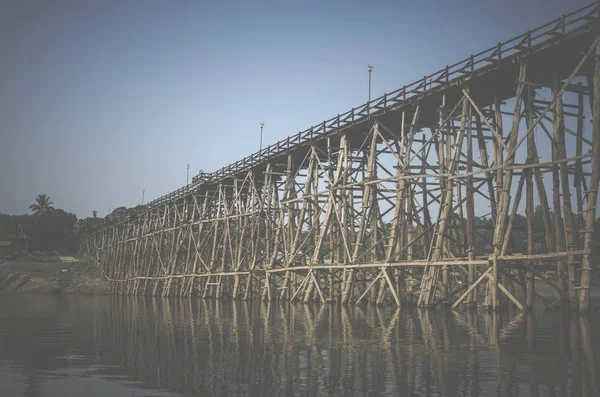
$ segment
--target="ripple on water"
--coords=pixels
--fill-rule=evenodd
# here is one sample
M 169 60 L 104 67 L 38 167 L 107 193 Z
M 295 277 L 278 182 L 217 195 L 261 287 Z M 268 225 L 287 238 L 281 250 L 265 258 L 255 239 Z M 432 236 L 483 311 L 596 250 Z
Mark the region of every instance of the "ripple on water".
M 599 346 L 591 342 L 600 338 L 600 324 L 594 316 L 585 321 L 556 312 L 538 313 L 534 315 L 498 316 L 474 312 L 459 313 L 386 308 L 294 305 L 275 303 L 155 299 L 144 297 L 63 297 L 15 296 L 0 299 L 0 383 L 8 395 L 51 396 L 139 396 L 219 395 L 246 396 L 280 395 L 285 396 L 351 395 L 462 396 L 502 395 L 506 396 L 555 395 L 596 396 Z

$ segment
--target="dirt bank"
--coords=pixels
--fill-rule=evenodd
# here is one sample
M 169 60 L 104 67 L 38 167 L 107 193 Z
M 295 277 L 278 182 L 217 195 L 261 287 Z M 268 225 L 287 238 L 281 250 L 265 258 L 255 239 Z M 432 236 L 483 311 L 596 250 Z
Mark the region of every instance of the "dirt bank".
M 19 292 L 36 293 L 71 294 L 106 294 L 110 293 L 109 285 L 92 260 L 81 256 L 57 258 L 51 261 L 33 261 L 29 258 L 22 258 L 0 263 L 0 293 Z

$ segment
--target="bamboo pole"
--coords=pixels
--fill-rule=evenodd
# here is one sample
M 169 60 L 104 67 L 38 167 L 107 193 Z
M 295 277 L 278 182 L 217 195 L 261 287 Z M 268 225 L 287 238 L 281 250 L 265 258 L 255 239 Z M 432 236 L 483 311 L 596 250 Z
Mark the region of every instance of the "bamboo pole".
M 475 234 L 476 230 L 475 217 L 474 191 L 473 184 L 473 175 L 467 177 L 466 186 L 466 208 L 467 218 L 466 225 L 468 245 L 467 253 L 470 261 L 475 260 L 476 249 L 475 246 Z M 471 123 L 469 122 L 468 130 L 467 149 L 467 172 L 473 172 L 473 144 L 471 128 Z M 476 269 L 475 265 L 469 265 L 468 270 L 468 284 L 471 285 L 475 282 Z M 477 291 L 475 288 L 469 296 L 468 303 L 471 306 L 476 305 L 477 299 Z M 477 128 L 478 136 L 480 133 L 480 127 L 478 122 Z
M 600 176 L 600 45 L 596 45 L 593 68 L 594 67 L 593 93 L 592 122 L 592 158 L 590 184 L 586 195 L 587 211 L 585 219 L 585 228 L 583 232 L 583 257 L 581 271 L 581 283 L 579 297 L 579 309 L 581 313 L 587 313 L 589 309 L 590 286 L 592 266 L 592 250 L 593 232 L 596 219 L 596 206 L 598 199 L 598 188 Z
M 574 223 L 570 197 L 569 174 L 566 163 L 559 164 L 562 196 L 562 208 L 564 237 L 567 252 L 575 250 L 574 239 Z M 557 142 L 559 159 L 567 158 L 566 149 L 562 97 L 556 99 L 554 107 L 554 135 Z M 569 297 L 573 305 L 576 301 L 576 293 L 575 286 L 576 270 L 573 256 L 569 255 L 567 259 L 567 263 L 569 275 Z M 554 93 L 559 95 L 558 91 L 560 84 L 556 70 L 554 76 Z M 562 280 L 562 265 L 561 272 L 559 280 Z M 558 190 L 559 186 L 557 184 L 554 188 Z
M 533 173 L 532 169 L 526 169 L 526 207 L 527 229 L 527 254 L 531 256 L 534 252 L 534 198 Z M 527 310 L 533 310 L 535 295 L 535 276 L 532 270 L 526 271 L 526 304 Z M 531 87 L 527 87 L 525 96 L 526 100 L 526 127 L 528 131 L 533 123 L 533 91 Z M 534 135 L 530 133 L 527 137 L 527 162 L 533 161 L 534 153 Z

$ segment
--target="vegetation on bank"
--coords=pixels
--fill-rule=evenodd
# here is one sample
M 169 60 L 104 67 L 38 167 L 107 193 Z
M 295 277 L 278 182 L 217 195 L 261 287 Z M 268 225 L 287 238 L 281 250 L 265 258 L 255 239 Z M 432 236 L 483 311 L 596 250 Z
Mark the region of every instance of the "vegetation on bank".
M 24 292 L 47 293 L 85 293 L 96 294 L 109 292 L 109 285 L 99 268 L 91 258 L 77 254 L 67 257 L 51 254 L 40 255 L 21 255 L 16 259 L 0 263 L 0 292 Z
M 47 260 L 46 255 L 25 257 L 21 256 L 15 260 L 7 261 L 1 265 L 3 270 L 10 271 L 20 271 L 29 273 L 32 275 L 42 277 L 61 277 L 67 280 L 71 280 L 75 277 L 83 276 L 86 277 L 94 277 L 103 278 L 103 275 L 93 259 L 81 254 L 75 254 L 64 259 L 60 257 L 52 260 Z
M 25 280 L 47 280 L 47 285 L 39 288 L 45 292 L 52 290 L 63 290 L 77 284 L 82 279 L 97 280 L 99 285 L 104 283 L 104 277 L 92 259 L 76 255 L 76 262 L 63 262 L 59 255 L 72 254 L 77 250 L 77 238 L 131 217 L 137 217 L 147 208 L 141 205 L 133 208 L 120 207 L 115 209 L 105 217 L 99 217 L 95 210 L 90 217 L 78 219 L 76 215 L 55 207 L 50 197 L 41 193 L 30 206 L 31 214 L 15 215 L 0 214 L 0 241 L 12 238 L 21 238 L 26 244 L 9 255 L 0 251 L 0 291 L 4 290 L 1 285 L 14 285 L 16 280 L 18 285 Z M 476 255 L 491 251 L 494 231 L 493 221 L 487 217 L 479 217 L 475 221 L 476 234 Z M 467 249 L 465 220 L 455 213 L 451 216 L 448 229 L 451 248 L 458 252 L 463 252 Z M 517 213 L 514 223 L 511 245 L 512 252 L 527 252 L 527 218 Z M 546 251 L 545 233 L 541 206 L 534 210 L 534 253 Z M 414 259 L 422 259 L 427 255 L 421 239 L 411 247 Z M 596 256 L 600 256 L 600 217 L 596 223 L 594 238 L 594 251 Z M 330 257 L 329 238 L 325 237 L 322 249 L 326 259 Z M 420 233 L 414 226 L 411 234 L 414 238 Z M 386 223 L 383 228 L 391 228 L 391 223 Z M 583 223 L 583 219 L 579 218 L 578 222 Z M 550 218 L 555 217 L 551 211 Z M 576 239 L 582 238 L 577 234 Z
M 31 214 L 13 215 L 0 214 L 0 240 L 15 237 L 23 237 L 26 241 L 25 251 L 30 252 L 38 251 L 43 252 L 56 251 L 66 255 L 76 252 L 76 242 L 78 237 L 88 234 L 126 219 L 136 217 L 143 213 L 146 207 L 142 205 L 130 208 L 124 207 L 118 207 L 104 217 L 98 217 L 97 211 L 93 211 L 92 216 L 80 219 L 75 215 L 64 210 L 55 208 L 50 197 L 45 194 L 39 194 L 30 208 Z M 494 225 L 492 219 L 484 216 L 476 219 L 475 226 L 475 239 L 476 255 L 491 251 L 494 231 Z M 451 248 L 460 252 L 466 250 L 466 220 L 456 213 L 451 216 L 448 228 Z M 512 252 L 527 253 L 527 220 L 525 216 L 517 214 L 514 221 L 511 248 Z M 534 253 L 545 252 L 545 231 L 541 206 L 537 206 L 533 214 L 534 222 Z M 425 255 L 422 239 L 413 244 L 412 250 L 414 259 L 423 259 Z M 595 226 L 595 251 L 597 256 L 600 251 L 600 217 Z M 322 252 L 329 258 L 329 238 L 325 237 Z M 413 226 L 413 237 L 418 236 L 418 230 Z M 392 223 L 385 223 L 384 228 L 390 228 Z M 578 220 L 583 225 L 582 214 Z M 550 219 L 555 217 L 551 210 Z M 576 239 L 582 238 L 578 233 Z M 561 219 L 558 224 L 563 224 Z
M 76 215 L 65 210 L 54 207 L 51 198 L 45 194 L 40 194 L 35 199 L 34 203 L 29 206 L 31 214 L 9 215 L 0 213 L 0 240 L 14 238 L 24 238 L 26 242 L 25 252 L 46 252 L 55 251 L 65 254 L 75 253 L 77 248 L 76 241 L 79 236 L 91 233 L 106 226 L 116 223 L 125 218 L 139 212 L 146 207 L 138 206 L 133 208 L 121 207 L 116 208 L 105 217 L 98 217 L 97 211 L 93 211 L 92 216 L 86 218 L 78 219 Z
M 449 216 L 447 229 L 449 248 L 454 252 L 463 253 L 466 257 L 468 247 L 466 219 L 461 217 L 459 213 L 454 213 Z M 495 229 L 495 225 L 491 217 L 484 216 L 475 218 L 475 255 L 484 255 L 493 251 L 493 241 Z M 510 253 L 528 253 L 527 218 L 520 214 L 516 214 L 513 225 L 509 249 Z M 546 231 L 544 225 L 542 206 L 538 205 L 535 209 L 533 215 L 533 229 L 534 235 L 533 254 L 549 252 L 546 243 Z M 414 259 L 425 259 L 430 247 L 423 247 L 424 239 L 419 239 L 412 244 L 412 255 Z M 594 236 L 592 248 L 595 256 L 600 258 L 600 218 L 598 218 L 594 230 Z M 329 259 L 330 249 L 329 233 L 324 237 L 321 252 L 325 253 L 325 258 Z M 419 236 L 420 230 L 414 224 L 409 226 L 411 233 L 411 239 Z M 578 233 L 574 238 L 577 245 L 582 245 L 583 234 Z M 582 214 L 576 220 L 582 228 L 585 223 Z M 384 223 L 386 231 L 392 227 L 391 223 Z M 552 223 L 554 220 L 554 212 L 550 211 L 549 215 Z M 558 223 L 563 224 L 562 217 Z M 379 249 L 383 249 L 383 243 Z
M 139 206 L 134 209 L 119 207 L 102 219 L 94 210 L 91 217 L 80 219 L 74 214 L 56 207 L 50 197 L 40 193 L 29 207 L 31 213 L 19 215 L 0 214 L 0 278 L 0 292 L 69 293 L 84 293 L 98 294 L 110 292 L 108 282 L 93 259 L 77 253 L 77 239 L 81 236 L 117 222 L 132 213 L 140 210 Z

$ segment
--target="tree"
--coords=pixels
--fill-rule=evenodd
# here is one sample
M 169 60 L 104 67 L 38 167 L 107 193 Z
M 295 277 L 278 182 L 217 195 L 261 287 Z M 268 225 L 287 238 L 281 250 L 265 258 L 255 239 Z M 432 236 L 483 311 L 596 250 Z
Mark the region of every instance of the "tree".
M 20 237 L 22 231 L 26 233 L 30 230 L 33 223 L 33 217 L 27 214 L 19 215 L 9 215 L 0 213 L 0 239 L 5 238 Z
M 96 217 L 87 217 L 89 218 L 79 219 L 74 228 L 74 234 L 80 236 L 84 236 L 88 234 L 92 233 L 102 228 L 105 224 L 105 219 Z
M 60 209 L 49 211 L 46 216 L 33 216 L 33 223 L 30 227 L 28 234 L 30 236 L 29 249 L 34 250 L 44 251 L 55 250 L 63 252 L 68 252 L 73 251 L 75 247 L 73 235 L 74 231 L 74 227 L 77 221 L 77 216 Z
M 116 208 L 109 214 L 104 218 L 108 223 L 114 223 L 124 219 L 125 216 L 127 211 L 127 207 L 122 206 L 117 208 Z
M 29 210 L 33 211 L 34 215 L 39 216 L 47 215 L 51 212 L 54 211 L 54 207 L 52 207 L 53 202 L 49 199 L 51 198 L 45 194 L 39 194 L 35 199 L 35 203 L 29 206 Z
M 98 211 L 94 210 L 95 211 L 92 211 L 93 214 L 93 218 L 97 218 Z

